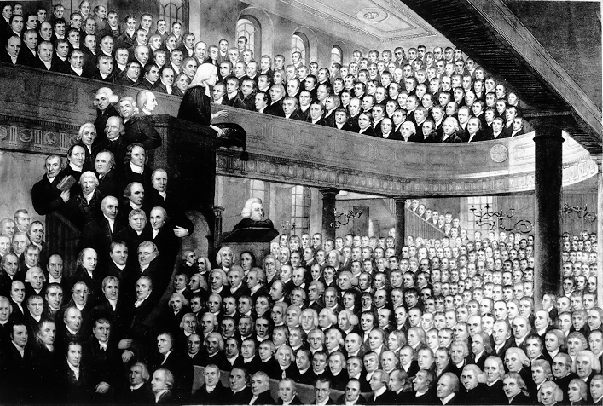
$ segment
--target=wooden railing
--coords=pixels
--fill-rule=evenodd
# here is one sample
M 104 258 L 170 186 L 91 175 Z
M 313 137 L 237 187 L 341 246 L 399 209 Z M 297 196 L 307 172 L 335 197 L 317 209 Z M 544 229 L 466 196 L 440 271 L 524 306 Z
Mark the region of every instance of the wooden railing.
M 69 220 L 64 216 L 57 212 L 53 212 L 46 215 L 46 219 L 45 240 L 48 245 L 48 251 L 50 254 L 55 253 L 61 254 L 63 261 L 63 273 L 64 277 L 69 278 L 76 270 L 77 259 L 79 252 L 79 244 L 81 233 L 79 229 Z
M 424 239 L 440 239 L 444 236 L 444 232 L 436 227 L 431 223 L 424 220 L 418 215 L 414 212 L 408 209 L 405 209 L 405 236 L 412 236 L 416 237 L 419 236 Z
M 530 192 L 534 190 L 535 145 L 532 132 L 518 137 L 467 144 L 424 144 L 396 142 L 339 130 L 223 106 L 212 106 L 214 112 L 217 108 L 229 111 L 228 122 L 240 124 L 247 132 L 248 161 L 241 161 L 239 151 L 218 150 L 215 168 L 218 175 L 251 178 L 321 188 L 331 188 L 391 197 L 412 196 L 473 196 Z M 0 86 L 13 92 L 0 92 L 0 148 L 40 153 L 64 153 L 80 125 L 95 118 L 93 103 L 96 90 L 107 85 L 103 82 L 9 65 L 0 63 Z M 597 174 L 597 165 L 581 145 L 567 136 L 563 148 L 563 172 L 564 186 L 587 179 Z M 153 113 L 176 117 L 180 103 L 179 97 L 157 94 L 158 106 Z M 140 89 L 124 86 L 110 85 L 118 96 L 134 96 Z M 174 119 L 169 124 L 186 129 L 192 123 Z M 166 142 L 155 154 L 170 157 Z M 61 94 L 61 103 L 57 103 L 56 94 Z M 186 160 L 189 152 L 179 156 Z

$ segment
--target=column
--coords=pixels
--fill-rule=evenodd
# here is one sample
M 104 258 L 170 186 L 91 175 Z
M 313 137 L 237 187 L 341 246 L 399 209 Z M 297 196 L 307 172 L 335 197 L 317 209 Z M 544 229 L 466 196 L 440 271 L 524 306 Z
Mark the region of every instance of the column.
M 214 216 L 215 217 L 214 224 L 214 236 L 213 247 L 215 251 L 219 250 L 221 244 L 221 240 L 223 231 L 223 219 L 222 214 L 225 209 L 220 206 L 213 206 Z
M 324 241 L 328 239 L 335 240 L 335 209 L 336 197 L 339 191 L 336 189 L 319 189 L 322 195 L 322 200 L 323 204 L 322 211 L 322 226 L 321 230 L 322 236 Z
M 597 278 L 598 286 L 601 286 L 601 282 L 603 281 L 603 235 L 600 234 L 603 232 L 603 162 L 603 156 L 600 155 L 596 158 L 598 166 L 598 170 L 597 179 L 598 183 L 597 222 L 597 227 L 595 231 L 597 234 Z M 597 303 L 600 308 L 603 304 L 603 289 L 599 288 L 597 290 Z
M 562 146 L 563 140 L 560 128 L 544 126 L 536 129 L 535 144 L 535 187 L 536 209 L 534 294 L 535 302 L 539 305 L 543 294 L 551 292 L 557 294 L 561 285 L 560 264 L 560 201 L 562 182 Z
M 408 198 L 398 197 L 394 199 L 396 207 L 396 253 L 399 257 L 401 255 L 402 249 L 405 243 L 405 224 L 406 210 L 405 203 Z

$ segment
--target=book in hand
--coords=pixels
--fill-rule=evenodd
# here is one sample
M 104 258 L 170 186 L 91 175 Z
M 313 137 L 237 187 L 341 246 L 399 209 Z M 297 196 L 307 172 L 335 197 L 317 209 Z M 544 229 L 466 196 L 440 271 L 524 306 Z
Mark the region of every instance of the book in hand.
M 67 190 L 70 190 L 73 185 L 77 182 L 75 178 L 73 176 L 69 175 L 64 178 L 56 185 L 57 189 L 61 190 L 63 192 Z

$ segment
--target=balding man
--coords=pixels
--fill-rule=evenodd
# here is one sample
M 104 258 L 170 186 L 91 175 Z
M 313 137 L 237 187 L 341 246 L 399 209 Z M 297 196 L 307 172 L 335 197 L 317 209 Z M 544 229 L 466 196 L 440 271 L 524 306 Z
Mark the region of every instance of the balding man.
M 113 196 L 107 196 L 101 202 L 101 209 L 102 215 L 94 221 L 89 223 L 84 227 L 82 239 L 81 240 L 82 248 L 87 247 L 94 248 L 99 255 L 99 261 L 102 263 L 108 262 L 111 243 L 115 241 L 123 241 L 127 238 L 126 227 L 118 216 L 118 210 L 119 202 L 117 198 Z

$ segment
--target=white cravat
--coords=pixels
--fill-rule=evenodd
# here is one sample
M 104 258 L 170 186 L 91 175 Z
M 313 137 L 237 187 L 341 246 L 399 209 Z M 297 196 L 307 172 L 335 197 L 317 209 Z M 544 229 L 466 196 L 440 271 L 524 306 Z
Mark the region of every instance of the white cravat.
M 67 363 L 69 367 L 73 372 L 77 380 L 79 381 L 79 367 L 75 367 L 69 362 L 67 362 Z
M 132 172 L 136 173 L 141 174 L 143 173 L 144 167 L 139 166 L 135 165 L 131 162 L 130 163 L 130 167 L 132 171 Z

